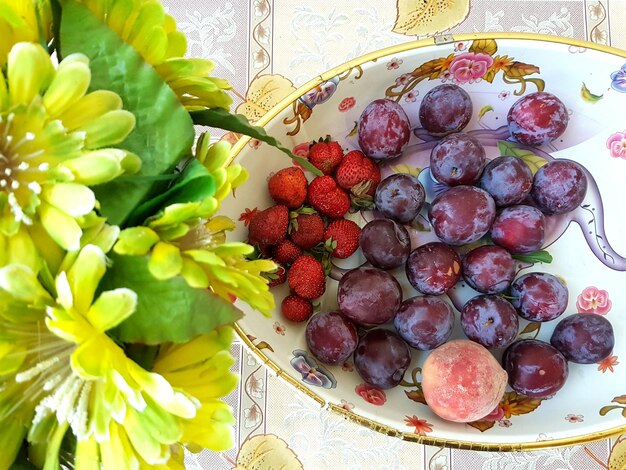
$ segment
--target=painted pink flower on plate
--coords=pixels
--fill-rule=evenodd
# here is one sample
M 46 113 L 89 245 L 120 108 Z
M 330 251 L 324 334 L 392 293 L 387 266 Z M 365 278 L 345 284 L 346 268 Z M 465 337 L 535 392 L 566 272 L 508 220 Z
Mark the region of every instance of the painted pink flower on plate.
M 448 81 L 454 81 L 454 78 L 452 74 L 449 70 L 445 70 L 440 76 L 441 79 L 443 83 L 447 82 Z
M 366 401 L 371 404 L 378 406 L 382 406 L 387 400 L 386 393 L 382 390 L 367 384 L 363 383 L 355 387 L 355 392 L 360 396 Z
M 284 325 L 280 324 L 279 322 L 275 322 L 273 325 L 274 331 L 278 334 L 284 336 L 285 334 L 286 329 Z
M 598 289 L 594 286 L 589 286 L 583 290 L 583 292 L 577 297 L 576 306 L 579 312 L 584 313 L 594 313 L 602 315 L 606 314 L 611 310 L 612 304 L 607 291 Z
M 415 92 L 411 91 L 405 95 L 405 100 L 408 102 L 415 102 L 417 98 L 418 94 L 418 92 Z
M 338 110 L 341 112 L 345 112 L 351 109 L 355 106 L 356 102 L 355 98 L 353 97 L 347 97 L 342 100 L 338 106 Z
M 585 416 L 581 415 L 568 414 L 565 418 L 565 420 L 569 421 L 571 423 L 575 423 L 582 422 L 584 421 L 584 417 Z
M 608 139 L 606 145 L 610 151 L 610 155 L 615 158 L 619 158 L 626 159 L 626 131 L 622 132 L 617 132 L 611 135 Z
M 454 51 L 457 52 L 466 50 L 467 46 L 467 43 L 463 41 L 462 41 L 455 43 Z
M 507 419 L 504 419 L 498 422 L 499 426 L 502 427 L 508 428 L 508 427 L 512 426 L 512 422 L 511 421 Z
M 293 147 L 292 152 L 297 156 L 303 157 L 304 158 L 308 158 L 309 156 L 310 144 L 309 142 L 303 142 Z
M 408 82 L 412 75 L 410 74 L 412 73 L 405 73 L 396 78 L 395 82 L 397 86 L 404 85 Z
M 347 361 L 342 364 L 342 370 L 346 372 L 352 372 L 354 371 L 353 364 L 349 361 Z
M 503 91 L 499 93 L 498 97 L 502 100 L 504 101 L 505 100 L 510 96 L 510 92 L 508 91 Z
M 498 405 L 495 409 L 483 418 L 480 420 L 489 421 L 499 421 L 503 419 L 505 414 L 503 408 L 499 406 Z
M 252 149 L 257 150 L 261 145 L 261 141 L 253 138 L 253 139 L 250 140 L 248 144 Z
M 471 53 L 467 52 L 459 55 L 455 57 L 450 65 L 449 69 L 457 83 L 471 83 L 483 77 L 489 68 L 493 63 L 493 58 L 487 54 L 483 53 Z
M 344 410 L 350 411 L 354 408 L 354 404 L 350 403 L 343 399 L 341 399 L 341 405 L 340 403 L 341 408 L 346 409 Z
M 293 147 L 292 152 L 295 156 L 301 157 L 308 160 L 309 156 L 309 152 L 311 144 L 308 142 L 303 142 Z M 293 164 L 296 166 L 303 167 L 298 162 L 294 161 L 293 160 Z
M 401 59 L 394 58 L 389 62 L 387 64 L 387 69 L 390 70 L 398 69 L 403 62 L 403 60 Z

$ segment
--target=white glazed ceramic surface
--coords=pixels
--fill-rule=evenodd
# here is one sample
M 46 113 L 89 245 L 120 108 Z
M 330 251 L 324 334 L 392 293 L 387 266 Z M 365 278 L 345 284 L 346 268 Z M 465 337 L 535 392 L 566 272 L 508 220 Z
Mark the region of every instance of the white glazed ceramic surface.
M 580 208 L 565 216 L 551 218 L 547 235 L 552 263 L 520 267 L 520 273 L 542 271 L 556 274 L 566 281 L 570 295 L 566 315 L 580 311 L 603 315 L 611 321 L 616 334 L 616 344 L 612 357 L 600 364 L 585 365 L 571 364 L 567 384 L 552 400 L 531 400 L 508 390 L 496 416 L 472 425 L 447 422 L 435 416 L 421 400 L 419 373 L 410 373 L 422 364 L 428 353 L 413 350 L 413 361 L 405 376 L 406 384 L 383 392 L 364 385 L 350 361 L 342 366 L 323 366 L 307 351 L 303 325 L 286 321 L 278 309 L 289 288 L 285 284 L 273 290 L 278 308 L 269 319 L 239 303 L 246 315 L 239 323 L 247 344 L 304 393 L 370 427 L 405 438 L 441 445 L 489 449 L 517 449 L 579 443 L 626 430 L 626 368 L 611 365 L 626 360 L 626 298 L 623 293 L 626 282 L 626 221 L 626 58 L 614 53 L 549 40 L 497 38 L 473 35 L 465 41 L 439 45 L 420 43 L 399 46 L 350 63 L 315 79 L 301 98 L 269 113 L 272 117 L 264 128 L 290 149 L 329 134 L 347 149 L 357 148 L 357 137 L 352 130 L 366 104 L 378 98 L 396 99 L 404 107 L 414 128 L 419 128 L 418 109 L 425 92 L 444 82 L 457 82 L 473 97 L 474 115 L 465 131 L 472 131 L 483 142 L 491 159 L 498 155 L 497 141 L 506 139 L 506 112 L 519 96 L 542 88 L 559 96 L 570 111 L 570 125 L 560 140 L 536 150 L 534 159 L 567 158 L 580 162 L 591 174 L 589 191 Z M 223 213 L 239 221 L 231 239 L 246 240 L 245 212 L 269 207 L 272 203 L 267 191 L 267 176 L 292 163 L 281 151 L 251 140 L 242 147 L 234 160 L 247 166 L 251 178 L 235 197 L 223 201 Z M 425 141 L 413 135 L 404 156 L 384 164 L 383 175 L 425 169 L 433 143 L 420 131 Z M 539 325 L 520 320 L 521 337 L 548 340 L 558 320 Z M 320 299 L 320 310 L 337 310 L 336 291 L 338 281 L 328 278 L 326 294 Z M 457 306 L 476 292 L 460 284 L 447 299 Z M 411 230 L 413 247 L 434 239 L 432 232 Z M 419 294 L 408 285 L 402 268 L 394 272 L 402 283 L 405 299 Z M 373 217 L 371 213 L 363 212 L 349 216 L 362 225 Z M 340 264 L 344 267 L 357 266 L 365 260 L 358 254 Z M 453 338 L 462 338 L 458 310 Z M 420 178 L 433 189 L 426 170 Z

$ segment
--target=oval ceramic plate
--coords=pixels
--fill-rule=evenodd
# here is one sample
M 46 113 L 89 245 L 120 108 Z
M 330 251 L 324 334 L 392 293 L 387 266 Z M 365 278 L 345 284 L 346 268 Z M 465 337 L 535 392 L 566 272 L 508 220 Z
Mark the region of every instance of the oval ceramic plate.
M 626 53 L 590 44 L 545 36 L 466 35 L 444 44 L 434 44 L 432 39 L 401 45 L 362 57 L 330 71 L 308 83 L 269 112 L 260 124 L 290 149 L 329 134 L 346 148 L 357 148 L 355 124 L 365 106 L 374 99 L 387 97 L 402 104 L 416 130 L 404 155 L 383 165 L 383 176 L 396 172 L 419 173 L 431 196 L 436 189 L 428 175 L 428 158 L 435 141 L 420 130 L 418 111 L 421 99 L 430 88 L 445 82 L 460 84 L 472 97 L 475 112 L 467 129 L 482 141 L 490 159 L 502 153 L 520 156 L 534 169 L 555 157 L 577 160 L 588 170 L 590 188 L 581 206 L 565 216 L 549 217 L 546 247 L 555 260 L 551 264 L 519 265 L 520 273 L 545 270 L 565 279 L 570 295 L 566 316 L 577 311 L 607 316 L 616 331 L 616 346 L 612 356 L 599 364 L 583 365 L 571 364 L 567 385 L 551 400 L 529 399 L 508 389 L 497 412 L 488 419 L 468 424 L 449 423 L 435 416 L 424 403 L 418 370 L 428 353 L 413 351 L 413 361 L 400 386 L 383 392 L 363 383 L 350 360 L 341 366 L 328 367 L 318 363 L 307 350 L 303 324 L 289 323 L 277 309 L 269 319 L 241 305 L 247 315 L 238 323 L 242 339 L 280 376 L 320 403 L 364 425 L 387 434 L 431 444 L 489 450 L 513 450 L 579 443 L 626 431 L 626 297 L 622 294 L 626 279 L 626 226 L 624 212 L 626 197 Z M 570 112 L 570 126 L 559 140 L 538 149 L 524 149 L 507 141 L 506 112 L 519 96 L 544 89 L 555 94 L 564 101 Z M 236 147 L 236 161 L 246 166 L 252 175 L 242 190 L 223 204 L 224 213 L 239 221 L 232 238 L 245 241 L 250 211 L 271 206 L 266 179 L 273 172 L 293 163 L 281 152 L 253 141 L 240 141 Z M 542 324 L 521 321 L 520 338 L 536 337 L 548 342 L 557 320 Z M 435 239 L 423 216 L 411 228 L 413 247 Z M 336 280 L 328 279 L 326 293 L 319 301 L 320 310 L 336 310 Z M 474 292 L 460 283 L 447 298 L 458 309 Z M 404 299 L 419 294 L 408 285 L 401 269 L 395 273 L 403 285 Z M 349 216 L 362 225 L 374 215 L 364 210 Z M 340 267 L 355 267 L 365 260 L 357 253 Z M 277 306 L 287 293 L 286 285 L 274 289 Z M 457 312 L 457 326 L 453 337 L 462 337 Z

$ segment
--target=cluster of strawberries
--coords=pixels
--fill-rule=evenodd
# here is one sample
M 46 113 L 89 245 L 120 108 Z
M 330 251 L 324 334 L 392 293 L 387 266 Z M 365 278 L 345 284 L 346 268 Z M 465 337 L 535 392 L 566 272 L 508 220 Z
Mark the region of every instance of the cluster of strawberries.
M 310 145 L 308 160 L 324 174 L 316 177 L 309 182 L 302 168 L 298 166 L 284 168 L 272 175 L 268 182 L 269 194 L 276 204 L 255 214 L 249 224 L 248 241 L 258 249 L 261 257 L 273 259 L 280 268 L 270 275 L 269 284 L 271 288 L 287 281 L 291 292 L 281 303 L 281 311 L 286 319 L 297 322 L 307 320 L 313 312 L 313 300 L 323 295 L 326 288 L 326 277 L 330 269 L 330 257 L 348 259 L 358 248 L 361 228 L 354 222 L 344 218 L 352 207 L 373 207 L 373 195 L 381 179 L 379 167 L 359 150 L 352 150 L 345 154 L 339 143 L 327 137 Z

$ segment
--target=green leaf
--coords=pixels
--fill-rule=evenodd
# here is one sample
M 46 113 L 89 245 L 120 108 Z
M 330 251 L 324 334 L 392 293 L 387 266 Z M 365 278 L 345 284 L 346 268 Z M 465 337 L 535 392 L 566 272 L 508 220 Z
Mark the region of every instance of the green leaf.
M 478 114 L 479 119 L 481 119 L 486 113 L 494 110 L 494 108 L 490 105 L 484 105 L 480 110 Z
M 171 187 L 164 192 L 146 201 L 134 210 L 128 219 L 128 225 L 137 225 L 142 223 L 150 216 L 155 214 L 165 207 L 172 204 L 177 203 L 198 202 L 203 200 L 215 193 L 215 183 L 213 178 L 206 168 L 196 159 L 192 159 Z
M 224 129 L 229 131 L 246 135 L 257 139 L 275 147 L 283 152 L 306 169 L 317 176 L 323 176 L 322 172 L 311 164 L 307 159 L 294 155 L 290 150 L 285 147 L 275 138 L 267 134 L 263 128 L 251 125 L 244 115 L 232 114 L 226 110 L 219 108 L 213 108 L 205 110 L 192 112 L 191 115 L 194 123 L 198 125 L 202 125 Z
M 182 157 L 190 153 L 194 137 L 193 123 L 188 113 L 178 100 L 175 94 L 150 65 L 146 63 L 133 47 L 122 41 L 118 34 L 110 29 L 84 6 L 72 1 L 63 2 L 60 39 L 62 51 L 65 55 L 80 52 L 89 57 L 92 76 L 90 90 L 107 89 L 118 93 L 124 102 L 124 108 L 136 116 L 136 128 L 119 147 L 126 149 L 140 156 L 142 160 L 142 168 L 138 174 L 120 181 L 115 181 L 93 188 L 101 205 L 101 211 L 111 224 L 123 225 L 136 207 L 151 196 L 162 191 L 165 183 L 145 178 L 172 172 Z
M 511 156 L 522 159 L 527 164 L 533 175 L 543 166 L 547 163 L 547 160 L 539 156 L 528 150 L 522 148 L 510 141 L 499 141 L 498 146 L 501 156 Z
M 194 337 L 211 331 L 220 326 L 233 323 L 243 315 L 234 305 L 220 298 L 207 289 L 191 288 L 180 275 L 168 280 L 159 281 L 152 276 L 148 269 L 148 257 L 122 256 L 110 253 L 113 266 L 108 269 L 100 285 L 101 290 L 108 290 L 120 287 L 130 288 L 138 294 L 138 302 L 136 312 L 110 332 L 114 338 L 127 343 L 141 343 L 151 345 L 167 342 L 183 343 Z
M 553 258 L 548 251 L 544 250 L 540 250 L 538 251 L 526 254 L 521 254 L 511 255 L 515 259 L 523 262 L 534 263 L 538 262 L 547 263 L 551 263 L 553 260 Z
M 581 96 L 584 101 L 594 104 L 603 98 L 603 95 L 596 95 L 590 92 L 588 88 L 586 86 L 584 82 L 583 82 L 580 93 Z

